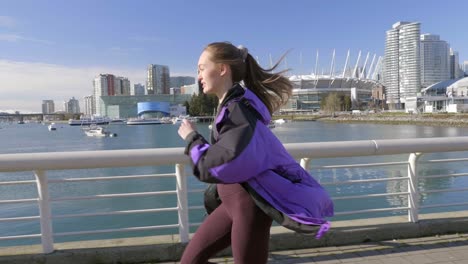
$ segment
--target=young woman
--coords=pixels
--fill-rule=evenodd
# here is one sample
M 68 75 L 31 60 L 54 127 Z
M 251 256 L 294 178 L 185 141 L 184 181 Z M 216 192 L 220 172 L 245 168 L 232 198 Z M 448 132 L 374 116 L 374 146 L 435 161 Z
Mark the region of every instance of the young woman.
M 194 263 L 208 263 L 209 258 L 224 248 L 231 246 L 235 264 L 244 263 L 261 264 L 267 262 L 269 237 L 272 218 L 256 205 L 254 197 L 259 197 L 286 217 L 302 224 L 318 226 L 318 238 L 329 229 L 329 223 L 324 218 L 333 215 L 333 204 L 328 194 L 287 152 L 281 143 L 267 127 L 271 119 L 271 114 L 287 101 L 292 91 L 292 86 L 288 79 L 279 74 L 271 73 L 279 65 L 279 61 L 272 69 L 263 70 L 243 46 L 237 47 L 227 42 L 210 43 L 201 54 L 198 64 L 198 79 L 205 94 L 215 94 L 219 99 L 218 113 L 212 128 L 211 145 L 200 135 L 193 124 L 185 119 L 177 132 L 188 144 L 185 152 L 191 157 L 194 175 L 203 182 L 216 183 L 218 192 L 222 202 L 206 219 L 198 229 L 186 248 L 181 260 L 181 264 Z

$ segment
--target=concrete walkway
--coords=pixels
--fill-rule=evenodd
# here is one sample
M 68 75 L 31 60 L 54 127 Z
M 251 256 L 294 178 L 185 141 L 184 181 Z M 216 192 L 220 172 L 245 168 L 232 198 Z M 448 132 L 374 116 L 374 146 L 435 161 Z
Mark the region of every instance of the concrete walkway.
M 322 239 L 317 240 L 310 236 L 294 233 L 280 226 L 276 226 L 271 229 L 270 247 L 271 251 L 269 263 L 323 263 L 332 264 L 337 263 L 364 264 L 369 263 L 392 264 L 414 264 L 437 263 L 455 264 L 468 263 L 468 211 L 428 214 L 421 215 L 417 223 L 408 222 L 407 216 L 396 216 L 380 218 L 362 219 L 333 222 L 333 227 Z M 54 252 L 47 254 L 42 254 L 42 245 L 35 245 L 0 248 L 0 263 L 11 264 L 83 264 L 98 263 L 105 264 L 128 263 L 173 263 L 181 257 L 186 244 L 180 243 L 178 235 L 166 235 L 144 237 L 54 243 Z M 226 249 L 212 260 L 218 263 L 234 263 L 231 257 L 230 249 Z
M 432 263 L 443 264 L 468 264 L 468 233 L 462 234 L 448 235 L 386 241 L 331 247 L 324 247 L 270 252 L 268 264 L 304 264 L 308 263 L 329 264 L 336 264 L 340 263 L 353 264 L 428 264 Z M 235 263 L 231 257 L 214 258 L 211 261 L 218 263 Z M 159 262 L 165 264 L 172 264 L 180 262 Z

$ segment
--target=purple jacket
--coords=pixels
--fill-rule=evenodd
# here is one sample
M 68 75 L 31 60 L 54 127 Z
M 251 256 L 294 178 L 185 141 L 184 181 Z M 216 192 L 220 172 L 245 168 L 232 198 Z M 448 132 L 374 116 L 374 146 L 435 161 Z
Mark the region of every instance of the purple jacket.
M 242 183 L 247 182 L 250 187 L 279 211 L 300 223 L 311 225 L 322 225 L 320 233 L 326 232 L 330 225 L 324 218 L 333 216 L 333 203 L 325 189 L 306 171 L 297 163 L 267 126 L 271 120 L 271 116 L 267 108 L 259 98 L 251 91 L 236 84 L 228 93 L 222 103 L 212 129 L 212 144 L 209 144 L 199 133 L 192 133 L 187 138 L 188 144 L 186 152 L 191 158 L 194 175 L 203 182 L 216 183 Z

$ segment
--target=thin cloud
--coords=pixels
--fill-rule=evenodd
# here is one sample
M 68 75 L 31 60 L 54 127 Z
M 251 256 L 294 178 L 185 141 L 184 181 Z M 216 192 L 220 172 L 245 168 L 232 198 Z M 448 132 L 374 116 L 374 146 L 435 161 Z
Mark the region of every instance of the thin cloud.
M 50 99 L 55 101 L 56 105 L 60 106 L 63 101 L 68 100 L 73 97 L 80 100 L 80 105 L 84 106 L 82 101 L 83 97 L 93 94 L 93 79 L 101 73 L 109 73 L 129 78 L 132 85 L 135 83 L 144 83 L 146 74 L 144 66 L 137 69 L 132 69 L 104 67 L 87 67 L 77 68 L 51 64 L 39 63 L 21 62 L 5 60 L 0 60 L 0 79 L 2 82 L 0 85 L 0 109 L 12 109 L 31 112 L 40 112 L 41 108 L 42 100 Z
M 0 34 L 0 41 L 15 42 L 19 42 L 23 41 L 28 42 L 39 43 L 41 44 L 52 45 L 56 43 L 49 41 L 35 38 L 25 37 L 22 36 L 17 34 Z
M 93 66 L 73 67 L 43 63 L 22 62 L 7 60 L 0 60 L 0 94 L 0 109 L 12 109 L 24 112 L 41 112 L 41 108 L 42 100 L 54 100 L 58 111 L 62 106 L 63 102 L 73 97 L 80 101 L 80 106 L 84 107 L 83 97 L 93 94 L 93 79 L 100 74 L 108 73 L 118 76 L 127 77 L 130 81 L 132 86 L 137 83 L 146 84 L 146 65 L 136 68 L 123 68 Z M 185 71 L 171 71 L 171 76 L 195 76 L 197 72 Z
M 130 37 L 129 40 L 138 42 L 142 42 L 147 43 L 147 42 L 152 43 L 161 43 L 169 40 L 166 38 L 161 38 L 150 36 L 132 36 L 134 37 Z
M 0 16 L 0 28 L 12 28 L 16 25 L 16 21 L 11 17 L 7 16 Z
M 14 34 L 0 34 L 0 41 L 15 42 L 22 40 L 20 39 L 22 38 L 18 35 Z
M 108 50 L 112 53 L 118 55 L 130 55 L 134 53 L 138 52 L 142 50 L 141 48 L 124 48 L 117 46 L 113 47 L 112 47 Z

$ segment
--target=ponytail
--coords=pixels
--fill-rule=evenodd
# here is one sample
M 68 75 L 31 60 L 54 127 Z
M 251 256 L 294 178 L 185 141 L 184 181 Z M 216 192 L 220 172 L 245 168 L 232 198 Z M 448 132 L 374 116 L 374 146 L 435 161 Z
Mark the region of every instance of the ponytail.
M 284 58 L 286 54 L 284 54 L 276 64 L 269 69 L 264 69 L 259 65 L 246 48 L 242 46 L 236 47 L 228 42 L 216 42 L 208 45 L 205 49 L 211 53 L 211 58 L 214 62 L 228 64 L 231 69 L 233 82 L 239 82 L 243 81 L 246 87 L 254 93 L 266 106 L 271 114 L 276 111 L 287 102 L 292 93 L 292 85 L 288 78 L 282 75 L 289 70 L 284 70 L 274 74 L 273 72 Z
M 271 69 L 263 69 L 249 53 L 246 59 L 246 73 L 244 79 L 244 84 L 262 100 L 269 110 L 271 114 L 276 111 L 287 102 L 292 93 L 292 85 L 289 79 L 282 75 L 284 73 L 288 71 L 287 69 L 277 73 L 273 73 L 273 70 L 275 70 L 284 57 L 284 54 L 281 58 Z

